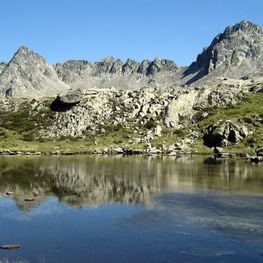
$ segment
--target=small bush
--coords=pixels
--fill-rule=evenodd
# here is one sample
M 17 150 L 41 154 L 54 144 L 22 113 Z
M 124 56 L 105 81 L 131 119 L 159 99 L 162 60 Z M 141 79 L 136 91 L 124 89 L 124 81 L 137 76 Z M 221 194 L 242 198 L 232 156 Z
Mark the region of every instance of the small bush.
M 22 140 L 25 141 L 26 141 L 30 142 L 35 140 L 35 134 L 33 133 L 24 133 L 22 136 Z
M 157 125 L 156 121 L 152 119 L 148 120 L 145 124 L 144 127 L 149 130 L 155 128 Z
M 1 128 L 0 129 L 0 138 L 3 139 L 7 138 L 8 136 L 8 135 L 7 131 Z

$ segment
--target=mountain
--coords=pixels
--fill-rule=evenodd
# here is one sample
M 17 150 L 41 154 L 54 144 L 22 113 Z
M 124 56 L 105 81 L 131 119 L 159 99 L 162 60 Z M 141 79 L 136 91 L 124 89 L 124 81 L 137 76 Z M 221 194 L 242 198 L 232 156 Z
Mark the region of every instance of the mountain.
M 186 84 L 190 84 L 204 77 L 209 76 L 209 78 L 218 77 L 225 77 L 237 79 L 246 77 L 251 74 L 263 74 L 263 32 L 261 27 L 248 21 L 242 21 L 234 26 L 230 26 L 225 29 L 223 33 L 218 34 L 214 39 L 208 48 L 204 49 L 202 53 L 198 55 L 196 61 L 192 63 L 184 73 L 183 78 Z
M 168 82 L 172 85 L 175 81 L 175 77 L 180 70 L 180 69 L 173 61 L 165 59 L 145 60 L 139 62 L 129 59 L 125 62 L 124 62 L 119 59 L 115 59 L 112 57 L 108 57 L 98 62 L 92 63 L 82 60 L 70 60 L 64 63 L 57 63 L 54 67 L 60 79 L 73 87 L 85 89 L 96 88 L 104 88 L 115 87 L 119 89 L 124 89 L 146 87 L 161 86 Z
M 187 68 L 177 66 L 172 60 L 165 59 L 143 60 L 141 63 L 130 59 L 124 62 L 119 59 L 108 57 L 98 62 L 92 63 L 85 60 L 71 60 L 53 65 L 49 65 L 44 58 L 25 47 L 21 47 L 15 54 L 9 63 L 0 63 L 0 94 L 7 96 L 23 97 L 52 96 L 56 95 L 70 88 L 83 90 L 96 89 L 108 89 L 113 87 L 117 89 L 160 88 L 165 89 L 183 85 L 188 85 L 192 84 L 199 85 L 210 84 L 214 85 L 223 78 L 240 79 L 246 79 L 256 77 L 263 75 L 263 32 L 262 28 L 248 21 L 242 21 L 236 25 L 227 27 L 224 32 L 217 35 L 208 48 L 198 55 L 196 60 Z
M 10 61 L 3 69 L 0 75 L 0 93 L 5 96 L 26 97 L 53 96 L 64 90 L 69 89 L 69 86 L 67 85 L 59 79 L 53 67 L 46 62 L 45 59 L 40 56 L 26 47 L 22 46 L 18 50 Z
M 6 67 L 7 63 L 3 62 L 0 62 L 0 75 L 1 73 L 5 67 Z

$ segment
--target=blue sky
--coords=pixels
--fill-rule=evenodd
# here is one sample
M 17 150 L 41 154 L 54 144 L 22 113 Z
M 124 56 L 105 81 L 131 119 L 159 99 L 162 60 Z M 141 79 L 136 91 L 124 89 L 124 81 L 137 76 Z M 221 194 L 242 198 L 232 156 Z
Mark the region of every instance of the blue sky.
M 208 46 L 217 33 L 222 32 L 227 25 L 234 24 L 244 19 L 263 26 L 263 0 L 2 0 L 1 5 L 1 22 L 0 33 L 1 37 L 0 48 L 0 61 L 8 61 L 19 47 L 23 44 L 46 58 L 48 62 L 52 63 L 65 61 L 69 59 L 84 59 L 92 61 L 97 61 L 107 56 L 111 56 L 125 60 L 130 57 L 136 60 L 160 58 L 167 58 L 172 59 L 179 65 L 189 65 L 204 48 Z

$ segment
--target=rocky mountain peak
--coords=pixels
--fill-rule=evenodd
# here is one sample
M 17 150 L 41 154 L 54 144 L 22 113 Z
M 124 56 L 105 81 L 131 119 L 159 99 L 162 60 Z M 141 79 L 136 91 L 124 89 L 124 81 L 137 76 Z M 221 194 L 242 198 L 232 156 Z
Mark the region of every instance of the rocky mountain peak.
M 237 25 L 232 26 L 228 26 L 225 30 L 223 34 L 226 36 L 227 35 L 232 35 L 239 31 L 242 31 L 246 33 L 260 33 L 262 34 L 263 32 L 261 27 L 257 25 L 252 23 L 252 22 L 245 20 L 240 21 L 242 22 L 235 24 Z
M 22 45 L 17 51 L 9 62 L 2 71 L 0 77 L 0 93 L 5 96 L 28 97 L 33 97 L 55 95 L 59 92 L 68 89 L 69 87 L 59 79 L 53 67 L 48 64 L 43 57 L 32 51 L 26 47 Z
M 184 74 L 184 76 L 187 80 L 187 85 L 209 74 L 213 73 L 212 76 L 218 76 L 234 78 L 241 78 L 254 72 L 263 73 L 263 32 L 261 27 L 245 20 L 237 24 L 226 28 L 223 33 L 218 34 L 214 39 L 208 48 L 204 49 L 202 53 L 198 55 L 196 61 L 191 64 Z
M 41 62 L 39 61 L 46 63 L 44 58 L 39 55 L 25 46 L 21 46 L 15 53 L 13 57 L 10 61 L 9 64 L 12 63 L 20 64 L 21 63 L 25 63 L 26 61 L 31 62 L 34 60 L 36 63 L 36 61 Z

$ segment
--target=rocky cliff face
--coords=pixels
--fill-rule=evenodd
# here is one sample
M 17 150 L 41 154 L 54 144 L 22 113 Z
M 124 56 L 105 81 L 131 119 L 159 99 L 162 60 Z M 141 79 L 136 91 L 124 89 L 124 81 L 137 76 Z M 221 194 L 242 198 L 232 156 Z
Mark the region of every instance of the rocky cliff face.
M 225 29 L 223 33 L 218 34 L 214 39 L 208 48 L 204 49 L 202 53 L 198 55 L 196 61 L 191 64 L 184 74 L 184 78 L 187 84 L 190 84 L 206 76 L 212 78 L 218 76 L 240 79 L 240 78 L 249 76 L 251 74 L 263 74 L 263 32 L 261 27 L 246 21 L 242 21 L 234 26 L 230 26 Z
M 0 62 L 0 75 L 1 73 L 5 67 L 6 67 L 7 63 L 3 62 Z
M 53 67 L 46 62 L 42 57 L 25 47 L 21 47 L 15 54 L 8 64 L 4 67 L 0 75 L 0 92 L 2 96 L 27 97 L 32 97 L 53 96 L 62 91 L 69 89 L 67 85 L 59 79 Z

